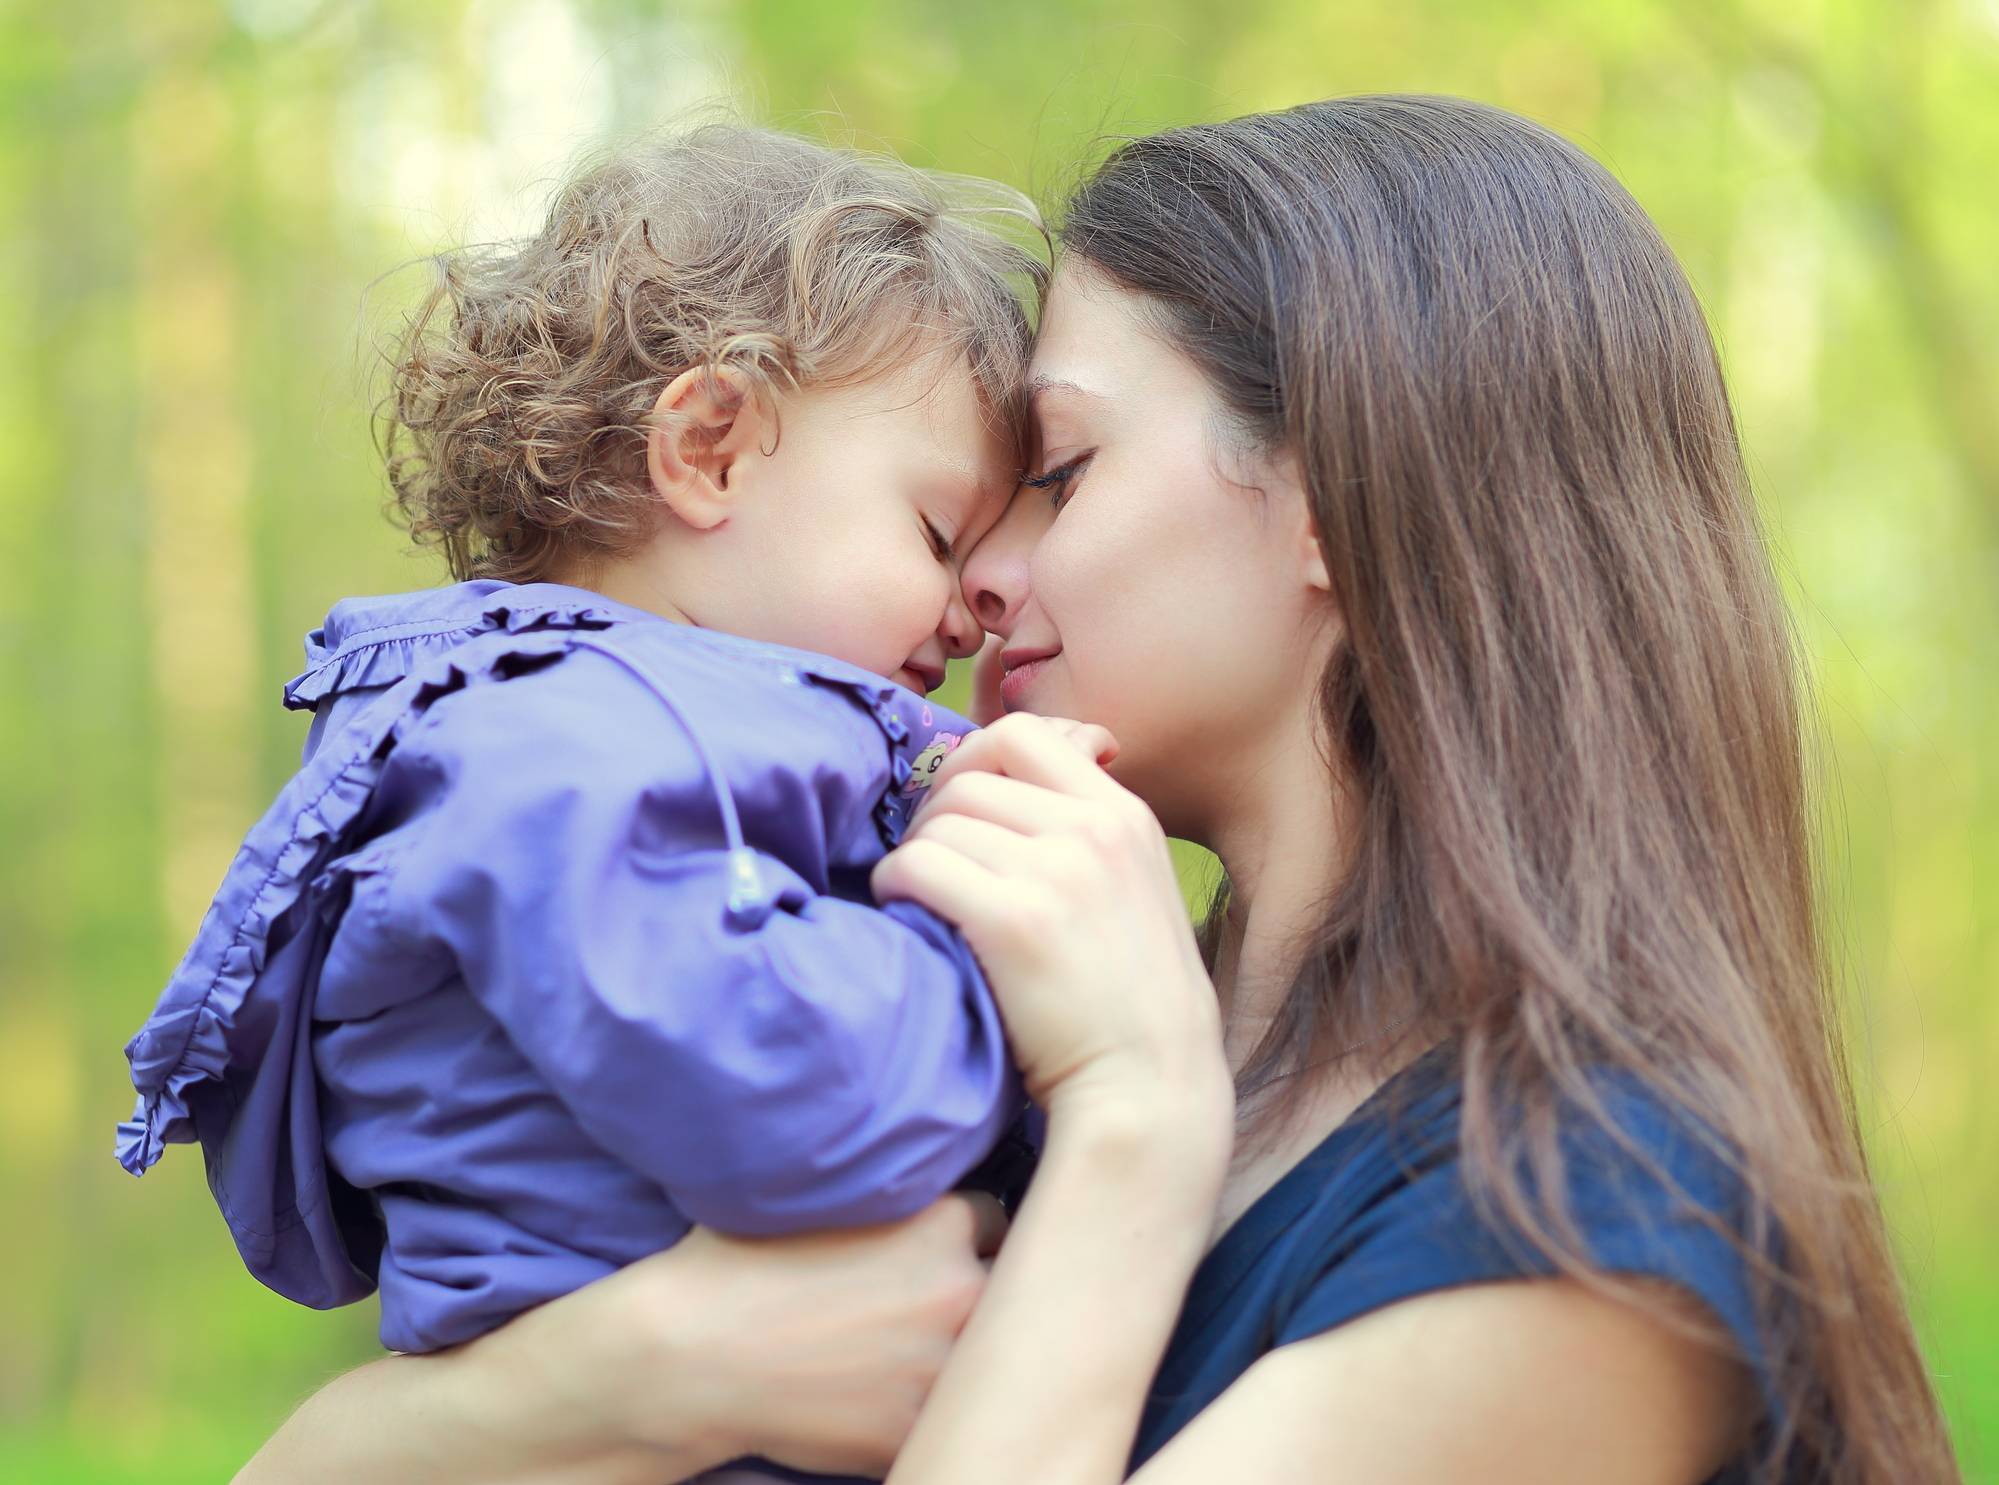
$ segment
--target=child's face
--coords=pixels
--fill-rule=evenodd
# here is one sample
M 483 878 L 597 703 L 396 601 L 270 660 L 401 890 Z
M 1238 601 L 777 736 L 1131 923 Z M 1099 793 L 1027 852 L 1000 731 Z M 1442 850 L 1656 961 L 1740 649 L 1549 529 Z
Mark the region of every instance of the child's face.
M 1003 511 L 1016 476 L 1006 443 L 991 428 L 963 358 L 932 353 L 850 386 L 810 389 L 782 398 L 775 415 L 751 413 L 757 426 L 732 429 L 733 455 L 713 474 L 727 515 L 705 530 L 679 524 L 672 534 L 670 591 L 688 618 L 700 625 L 833 655 L 925 694 L 942 680 L 946 660 L 973 654 L 984 635 L 965 603 L 959 582 L 961 561 Z

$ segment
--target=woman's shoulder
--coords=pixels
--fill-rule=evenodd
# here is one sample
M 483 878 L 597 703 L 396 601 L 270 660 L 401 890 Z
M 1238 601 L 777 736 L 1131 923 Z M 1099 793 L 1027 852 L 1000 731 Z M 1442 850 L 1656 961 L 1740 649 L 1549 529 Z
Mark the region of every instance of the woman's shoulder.
M 1467 1156 L 1465 1081 L 1458 1049 L 1445 1045 L 1407 1066 L 1298 1163 L 1230 1228 L 1197 1271 L 1140 1437 L 1148 1453 L 1271 1349 L 1321 1335 L 1402 1301 L 1466 1286 L 1554 1276 L 1561 1268 L 1490 1192 Z M 1547 1113 L 1556 1161 L 1536 1164 L 1517 1141 L 1519 1109 L 1495 1112 L 1507 1125 L 1497 1146 L 1517 1162 L 1530 1198 L 1557 1181 L 1571 1235 L 1590 1267 L 1612 1275 L 1670 1285 L 1702 1304 L 1751 1364 L 1762 1371 L 1748 1255 L 1754 1236 L 1745 1187 L 1725 1146 L 1692 1110 L 1624 1073 L 1606 1068 L 1591 1072 Z
M 1455 1049 L 1445 1047 L 1386 1086 L 1344 1131 L 1351 1148 L 1347 1164 L 1312 1183 L 1289 1236 L 1301 1282 L 1281 1328 L 1285 1340 L 1319 1333 L 1401 1298 L 1460 1284 L 1552 1275 L 1558 1267 L 1529 1221 L 1507 1208 L 1482 1169 L 1466 1157 L 1466 1141 L 1484 1134 L 1519 1177 L 1519 1190 L 1534 1212 L 1552 1216 L 1550 1236 L 1566 1225 L 1576 1253 L 1601 1272 L 1678 1284 L 1704 1302 L 1753 1356 L 1755 1340 L 1748 1267 L 1754 1236 L 1747 1189 L 1730 1147 L 1700 1114 L 1667 1093 L 1613 1066 L 1591 1068 L 1535 1112 L 1502 1097 L 1479 1115 L 1495 1127 L 1481 1132 L 1468 1124 L 1464 1079 Z

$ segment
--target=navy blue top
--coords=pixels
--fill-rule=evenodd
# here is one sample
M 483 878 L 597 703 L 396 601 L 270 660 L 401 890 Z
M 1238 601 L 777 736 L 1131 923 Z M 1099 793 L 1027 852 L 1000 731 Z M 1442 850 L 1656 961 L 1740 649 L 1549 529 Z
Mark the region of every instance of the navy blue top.
M 1462 1088 L 1450 1049 L 1440 1048 L 1399 1073 L 1239 1217 L 1198 1267 L 1143 1416 L 1130 1467 L 1135 1470 L 1264 1355 L 1278 1346 L 1311 1338 L 1396 1301 L 1460 1285 L 1549 1274 L 1549 1262 L 1475 1211 L 1463 1181 L 1457 1130 Z M 1767 1389 L 1745 1261 L 1723 1232 L 1745 1232 L 1743 1185 L 1691 1121 L 1627 1080 L 1607 1076 L 1597 1084 L 1618 1131 L 1644 1158 L 1580 1113 L 1562 1124 L 1569 1198 L 1579 1233 L 1596 1262 L 1608 1271 L 1670 1280 L 1702 1300 L 1724 1324 Z M 1746 1479 L 1746 1460 L 1715 1477 L 1713 1485 Z

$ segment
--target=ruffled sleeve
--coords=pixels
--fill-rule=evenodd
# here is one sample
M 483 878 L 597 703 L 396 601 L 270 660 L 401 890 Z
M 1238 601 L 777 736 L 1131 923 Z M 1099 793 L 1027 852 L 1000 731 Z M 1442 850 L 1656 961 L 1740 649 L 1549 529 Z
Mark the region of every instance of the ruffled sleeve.
M 315 996 L 341 914 L 342 863 L 352 866 L 357 845 L 379 826 L 382 776 L 400 741 L 421 724 L 432 701 L 465 685 L 474 671 L 488 678 L 558 657 L 572 636 L 538 622 L 485 645 L 432 657 L 396 683 L 366 697 L 311 755 L 245 837 L 192 942 L 145 1023 L 124 1048 L 136 1097 L 132 1115 L 117 1126 L 115 1153 L 122 1167 L 139 1176 L 159 1161 L 169 1143 L 201 1143 L 210 1187 L 248 1268 L 263 1282 L 301 1303 L 325 1308 L 371 1293 L 381 1242 L 380 1221 L 368 1197 L 345 1184 L 326 1162 L 311 1037 Z
M 371 1291 L 379 1227 L 364 1198 L 341 1183 L 324 1162 L 310 1046 L 311 997 L 331 929 L 326 900 L 313 891 L 316 879 L 371 806 L 386 755 L 416 716 L 425 681 L 414 676 L 384 696 L 296 774 L 244 841 L 188 950 L 150 1017 L 125 1048 L 137 1097 L 132 1117 L 117 1127 L 116 1158 L 135 1176 L 157 1163 L 168 1143 L 202 1142 L 209 1183 L 247 1265 L 261 1280 L 302 1303 L 323 1307 L 349 1302 Z
M 461 981 L 592 1141 L 653 1181 L 691 1218 L 743 1233 L 884 1220 L 921 1208 L 978 1163 L 1022 1102 L 990 995 L 962 938 L 926 912 L 851 900 L 891 831 L 879 795 L 916 736 L 888 714 L 884 688 L 808 659 L 776 665 L 748 642 L 617 616 L 599 633 L 585 611 L 486 607 L 483 632 L 437 655 L 349 649 L 339 659 L 344 715 L 246 838 L 190 949 L 127 1052 L 138 1100 L 116 1137 L 119 1163 L 139 1175 L 172 1143 L 200 1141 L 211 1188 L 250 1271 L 289 1298 L 324 1308 L 371 1291 L 384 1241 L 373 1194 L 347 1185 L 326 1157 L 314 1023 L 359 1019 Z M 636 651 L 677 669 L 666 685 L 643 683 Z M 409 675 L 374 686 L 404 662 Z
M 291 917 L 302 884 L 316 863 L 367 804 L 375 770 L 358 738 L 355 747 L 294 779 L 247 838 L 155 1012 L 125 1048 L 139 1100 L 132 1119 L 119 1126 L 118 1159 L 135 1175 L 159 1161 L 165 1143 L 193 1139 L 195 1115 L 189 1096 L 204 1085 L 222 1083 L 233 1068 L 232 1032 L 254 984 L 306 925 Z

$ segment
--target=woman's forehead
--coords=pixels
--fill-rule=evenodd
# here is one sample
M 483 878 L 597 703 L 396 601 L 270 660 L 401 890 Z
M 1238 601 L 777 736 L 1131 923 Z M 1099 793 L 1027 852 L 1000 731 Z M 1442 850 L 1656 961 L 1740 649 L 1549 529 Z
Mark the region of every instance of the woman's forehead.
M 1137 326 L 1135 298 L 1099 273 L 1073 261 L 1058 271 L 1045 298 L 1029 376 L 1041 375 L 1061 379 L 1073 379 L 1074 362 L 1088 363 L 1092 349 L 1115 349 Z M 1107 336 L 1111 346 L 1102 345 Z
M 1205 398 L 1209 392 L 1204 374 L 1155 324 L 1143 297 L 1092 272 L 1064 269 L 1050 291 L 1028 371 L 1024 400 L 1030 424 L 1071 412 L 1081 415 L 1132 402 L 1178 402 L 1184 397 Z
M 1105 402 L 1115 396 L 1127 379 L 1121 360 L 1134 359 L 1135 351 L 1094 342 L 1091 336 L 1071 334 L 1066 324 L 1045 329 L 1029 365 L 1023 403 L 1031 423 L 1067 407 Z

